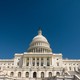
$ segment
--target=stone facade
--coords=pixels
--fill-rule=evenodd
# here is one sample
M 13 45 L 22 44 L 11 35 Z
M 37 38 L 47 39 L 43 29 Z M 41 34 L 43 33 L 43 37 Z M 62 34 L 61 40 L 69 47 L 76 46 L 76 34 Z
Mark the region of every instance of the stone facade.
M 15 53 L 14 58 L 12 59 L 0 59 L 0 76 L 6 76 L 12 80 L 16 80 L 16 79 L 20 80 L 24 79 L 22 80 L 28 80 L 32 79 L 32 80 L 37 78 L 38 80 L 42 78 L 50 77 L 55 76 L 66 75 L 70 75 L 70 73 L 68 72 L 72 71 L 76 71 L 78 72 L 80 68 L 80 60 L 64 59 L 63 60 L 62 53 L 53 53 L 51 47 L 50 49 L 50 45 L 47 39 L 42 35 L 42 31 L 40 30 L 39 29 L 38 34 L 37 36 L 33 38 L 32 42 L 31 42 L 29 47 L 27 51 L 28 52 L 20 53 Z

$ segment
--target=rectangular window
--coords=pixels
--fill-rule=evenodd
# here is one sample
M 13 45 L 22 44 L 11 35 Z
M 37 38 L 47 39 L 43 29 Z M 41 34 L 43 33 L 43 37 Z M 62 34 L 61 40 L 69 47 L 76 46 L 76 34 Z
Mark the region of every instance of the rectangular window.
M 33 62 L 33 66 L 35 66 L 35 62 Z
M 29 66 L 29 62 L 27 62 L 26 66 Z
M 41 62 L 41 66 L 43 66 L 43 62 Z
M 49 60 L 49 57 L 46 59 Z
M 47 66 L 50 66 L 50 64 L 51 63 L 47 62 Z
M 32 59 L 35 60 L 35 58 Z
M 40 59 L 43 60 L 43 58 Z
M 39 60 L 39 58 L 36 59 Z
M 37 66 L 39 66 L 39 62 L 37 62 Z
M 57 63 L 57 66 L 59 66 L 59 63 Z
M 29 58 L 26 59 L 29 60 Z

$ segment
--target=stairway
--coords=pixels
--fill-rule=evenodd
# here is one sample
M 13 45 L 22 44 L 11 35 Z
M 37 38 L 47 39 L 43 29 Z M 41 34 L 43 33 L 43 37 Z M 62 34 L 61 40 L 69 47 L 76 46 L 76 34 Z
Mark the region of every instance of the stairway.
M 80 73 L 76 71 L 69 71 L 70 76 L 71 75 L 73 75 L 78 79 L 76 80 L 80 80 Z

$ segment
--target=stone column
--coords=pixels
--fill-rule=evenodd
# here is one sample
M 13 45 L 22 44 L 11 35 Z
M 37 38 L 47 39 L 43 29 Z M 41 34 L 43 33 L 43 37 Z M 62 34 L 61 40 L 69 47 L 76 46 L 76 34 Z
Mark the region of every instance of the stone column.
M 35 66 L 37 66 L 37 58 L 35 56 Z
M 31 58 L 31 63 L 30 63 L 32 67 L 32 56 Z
M 41 66 L 41 58 L 39 58 L 39 66 Z
M 26 58 L 23 58 L 23 67 L 27 66 L 26 65 Z
M 29 66 L 31 66 L 31 58 L 29 56 Z
M 52 67 L 54 64 L 53 55 L 51 58 L 52 62 Z
M 51 56 L 49 61 L 50 63 L 50 67 L 52 65 L 51 62 L 52 64 L 51 59 L 52 61 Z
M 46 67 L 46 58 L 44 58 L 44 63 L 43 63 Z

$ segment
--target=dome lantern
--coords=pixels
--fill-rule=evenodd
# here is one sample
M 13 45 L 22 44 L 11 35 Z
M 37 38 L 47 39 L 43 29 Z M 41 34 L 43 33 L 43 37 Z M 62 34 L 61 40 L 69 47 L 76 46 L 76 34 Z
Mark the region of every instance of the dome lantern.
M 38 35 L 42 35 L 42 30 L 40 29 L 39 28 Z

